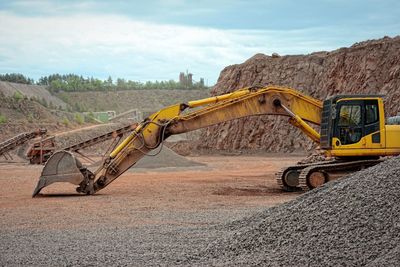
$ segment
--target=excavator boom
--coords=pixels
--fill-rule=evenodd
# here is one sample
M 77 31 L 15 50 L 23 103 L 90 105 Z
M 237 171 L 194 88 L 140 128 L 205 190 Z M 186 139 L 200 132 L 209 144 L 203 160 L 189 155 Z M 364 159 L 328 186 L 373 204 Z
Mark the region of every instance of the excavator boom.
M 81 193 L 92 194 L 104 188 L 130 168 L 149 152 L 155 149 L 167 138 L 172 135 L 188 132 L 220 123 L 248 116 L 265 115 L 279 115 L 289 117 L 289 122 L 300 129 L 315 142 L 319 143 L 320 135 L 309 124 L 321 125 L 321 118 L 322 102 L 290 88 L 272 86 L 259 88 L 245 88 L 231 93 L 167 107 L 151 115 L 138 125 L 127 138 L 116 147 L 104 161 L 101 167 L 93 173 L 84 166 L 69 152 L 61 151 L 54 154 L 48 161 L 43 169 L 42 174 L 32 196 L 36 196 L 42 188 L 55 182 L 68 182 L 79 185 L 77 191 Z

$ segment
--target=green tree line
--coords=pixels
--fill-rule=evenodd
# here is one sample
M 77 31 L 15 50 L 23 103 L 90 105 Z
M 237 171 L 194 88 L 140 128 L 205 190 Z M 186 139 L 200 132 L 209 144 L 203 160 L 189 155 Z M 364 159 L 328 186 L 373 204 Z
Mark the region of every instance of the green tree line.
M 34 84 L 34 80 L 23 75 L 24 74 L 14 73 L 9 73 L 11 74 L 5 73 L 7 74 L 0 74 L 0 80 L 3 81 L 18 83 L 25 84 Z
M 189 85 L 187 84 L 184 85 L 173 80 L 163 81 L 151 81 L 143 82 L 128 80 L 122 78 L 118 78 L 114 81 L 110 76 L 107 80 L 103 80 L 91 77 L 84 77 L 80 75 L 72 74 L 54 74 L 42 77 L 36 82 L 32 79 L 27 77 L 22 74 L 13 73 L 11 74 L 0 75 L 0 80 L 4 81 L 31 84 L 44 85 L 51 93 L 66 92 L 93 91 L 106 91 L 129 90 L 165 89 L 207 89 L 203 82 L 195 82 Z

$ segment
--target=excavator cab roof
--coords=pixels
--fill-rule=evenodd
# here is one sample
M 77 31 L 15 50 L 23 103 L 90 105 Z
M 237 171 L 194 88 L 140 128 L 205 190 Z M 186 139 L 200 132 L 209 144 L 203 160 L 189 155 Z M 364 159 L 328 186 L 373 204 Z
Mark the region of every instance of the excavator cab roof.
M 325 100 L 326 101 L 328 101 L 332 103 L 336 103 L 339 100 L 346 98 L 358 98 L 356 99 L 365 98 L 381 98 L 385 97 L 385 95 L 375 94 L 362 94 L 360 95 L 339 95 L 333 96 Z

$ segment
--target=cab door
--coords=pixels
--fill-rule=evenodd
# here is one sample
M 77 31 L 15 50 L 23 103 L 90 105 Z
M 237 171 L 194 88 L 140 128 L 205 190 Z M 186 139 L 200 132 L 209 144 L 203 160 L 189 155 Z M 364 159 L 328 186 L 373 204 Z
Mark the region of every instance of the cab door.
M 377 99 L 372 99 L 370 100 L 364 100 L 365 116 L 364 125 L 365 123 L 365 133 L 367 145 L 368 148 L 383 148 L 385 139 L 384 136 L 384 120 L 383 107 L 383 103 L 381 103 L 381 109 Z
M 384 134 L 380 130 L 382 122 L 380 118 L 381 117 L 378 99 L 352 100 L 345 99 L 347 100 L 338 101 L 336 107 L 336 112 L 334 136 L 336 139 L 335 147 L 343 149 L 348 148 L 382 148 L 382 144 L 384 140 Z
M 345 100 L 343 101 L 339 101 L 336 106 L 337 111 L 334 135 L 339 141 L 335 146 L 347 146 L 351 145 L 355 148 L 362 147 L 361 140 L 364 135 L 364 128 L 363 122 L 364 118 L 363 113 L 363 100 Z

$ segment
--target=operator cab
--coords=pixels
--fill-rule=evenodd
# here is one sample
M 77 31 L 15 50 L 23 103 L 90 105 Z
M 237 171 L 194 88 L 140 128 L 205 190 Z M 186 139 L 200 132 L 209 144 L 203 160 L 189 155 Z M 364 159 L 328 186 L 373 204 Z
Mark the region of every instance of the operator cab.
M 379 108 L 377 98 L 372 100 L 344 100 L 339 102 L 336 106 L 335 131 L 333 137 L 337 137 L 342 145 L 347 145 L 359 142 L 361 138 L 372 133 L 379 131 Z M 380 143 L 379 133 L 377 133 L 373 141 Z
M 339 95 L 324 101 L 322 114 L 321 127 L 321 148 L 333 152 L 332 155 L 341 156 L 354 156 L 355 152 L 354 149 L 377 148 L 383 148 L 381 129 L 384 129 L 384 118 L 383 101 L 381 95 Z M 358 156 L 368 156 L 365 150 Z M 344 152 L 351 149 L 354 150 L 351 152 Z

